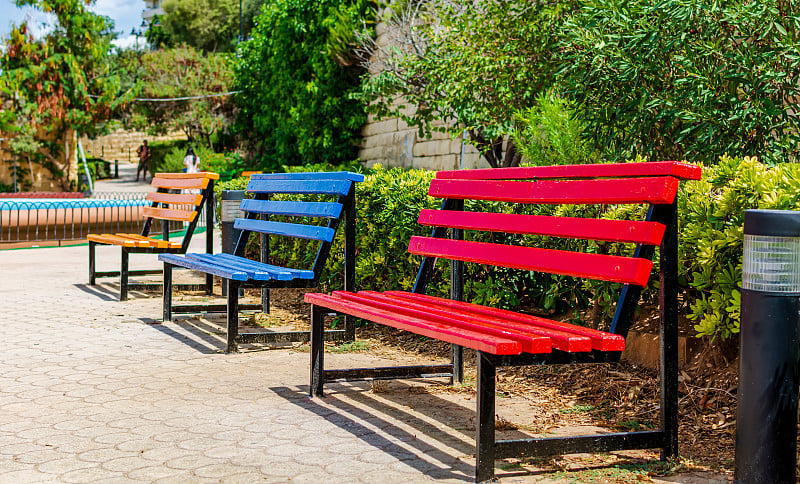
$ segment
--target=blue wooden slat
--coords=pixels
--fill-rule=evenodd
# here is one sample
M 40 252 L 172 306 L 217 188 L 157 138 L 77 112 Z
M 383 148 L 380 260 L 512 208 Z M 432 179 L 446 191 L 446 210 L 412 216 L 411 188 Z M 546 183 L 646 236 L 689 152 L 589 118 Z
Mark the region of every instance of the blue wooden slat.
M 255 267 L 265 271 L 277 271 L 290 274 L 293 279 L 314 279 L 314 272 L 311 270 L 305 270 L 282 267 L 263 263 L 258 261 L 254 261 L 247 259 L 252 267 Z M 242 259 L 232 254 L 221 253 L 214 256 L 217 258 L 226 261 L 240 259 Z
M 238 218 L 234 221 L 234 228 L 276 235 L 288 236 L 298 238 L 331 242 L 335 234 L 334 230 L 327 227 L 287 223 Z
M 291 173 L 252 174 L 251 179 L 297 180 L 348 180 L 356 182 L 362 182 L 364 179 L 364 175 L 351 172 L 342 171 L 338 172 L 313 172 Z
M 252 193 L 275 194 L 280 193 L 291 194 L 346 195 L 351 187 L 352 182 L 348 180 L 291 180 L 269 179 L 251 179 L 248 184 L 247 191 Z
M 177 266 L 200 271 L 205 273 L 219 276 L 228 279 L 243 281 L 247 280 L 248 276 L 245 272 L 230 268 L 207 263 L 194 259 L 183 256 L 172 254 L 160 254 L 158 258 L 160 261 L 169 263 Z
M 277 215 L 312 217 L 337 218 L 341 215 L 342 205 L 334 202 L 311 202 L 289 201 L 272 201 L 247 199 L 242 201 L 239 209 L 248 212 Z
M 186 256 L 207 263 L 224 267 L 228 267 L 245 272 L 251 280 L 255 280 L 264 281 L 272 279 L 283 280 L 289 280 L 293 279 L 292 274 L 282 268 L 275 266 L 268 268 L 264 265 L 246 258 L 234 256 L 229 254 L 218 254 L 191 253 Z M 229 255 L 230 257 L 221 257 L 225 255 Z

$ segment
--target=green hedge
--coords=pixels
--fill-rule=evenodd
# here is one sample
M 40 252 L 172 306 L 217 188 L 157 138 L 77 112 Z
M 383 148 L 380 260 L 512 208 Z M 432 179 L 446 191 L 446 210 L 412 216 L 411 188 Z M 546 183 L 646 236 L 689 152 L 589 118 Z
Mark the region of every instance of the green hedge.
M 684 304 L 683 313 L 696 322 L 697 336 L 729 338 L 738 333 L 740 320 L 740 286 L 744 211 L 751 208 L 800 210 L 800 166 L 791 163 L 769 168 L 753 158 L 733 158 L 723 155 L 716 166 L 704 168 L 703 181 L 682 183 L 679 193 L 680 281 Z M 408 240 L 413 235 L 428 235 L 430 230 L 415 223 L 421 208 L 439 208 L 441 202 L 426 195 L 433 172 L 396 169 L 369 171 L 364 182 L 357 184 L 357 239 L 356 288 L 382 290 L 412 288 L 421 258 L 407 253 Z M 589 324 L 598 324 L 611 318 L 620 286 L 616 284 L 499 268 L 490 271 L 480 265 L 467 264 L 466 298 L 473 302 L 508 308 L 533 308 L 561 312 L 569 308 L 592 309 Z M 550 214 L 567 216 L 642 219 L 646 206 L 527 206 L 489 202 L 468 203 L 468 210 L 501 211 L 523 210 L 530 214 Z M 467 239 L 505 243 L 523 243 L 556 249 L 630 255 L 634 247 L 627 244 L 611 244 L 540 237 L 467 232 Z M 315 254 L 315 246 L 304 241 L 274 238 L 270 249 L 273 262 L 294 267 L 309 266 Z M 341 262 L 342 242 L 340 233 L 332 250 L 333 262 L 321 278 L 321 290 L 341 288 L 343 266 Z M 444 296 L 449 292 L 447 261 L 439 261 L 437 273 L 429 288 L 429 294 Z M 644 303 L 656 303 L 658 283 L 650 285 L 643 295 Z M 220 189 L 245 189 L 247 180 L 239 179 L 220 184 Z M 257 255 L 257 237 L 252 237 L 249 254 Z M 653 273 L 658 271 L 658 257 Z

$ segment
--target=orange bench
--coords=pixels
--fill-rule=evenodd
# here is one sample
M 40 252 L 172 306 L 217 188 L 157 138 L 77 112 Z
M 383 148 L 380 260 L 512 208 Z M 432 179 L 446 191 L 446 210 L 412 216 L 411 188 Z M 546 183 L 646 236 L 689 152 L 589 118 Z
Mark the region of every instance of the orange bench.
M 126 300 L 130 288 L 129 277 L 133 275 L 139 275 L 161 273 L 161 270 L 129 270 L 129 255 L 133 253 L 184 254 L 187 250 L 202 210 L 206 208 L 206 253 L 213 253 L 214 193 L 213 189 L 214 181 L 219 179 L 219 174 L 211 172 L 189 173 L 156 173 L 150 183 L 158 190 L 147 194 L 146 199 L 153 204 L 143 209 L 146 220 L 141 234 L 116 233 L 112 234 L 89 234 L 89 284 L 95 286 L 97 277 L 107 277 L 120 276 L 120 301 Z M 96 247 L 98 245 L 115 245 L 121 247 L 121 271 L 96 272 Z M 188 222 L 182 241 L 170 241 L 170 222 Z M 161 238 L 151 237 L 153 225 L 156 221 L 160 222 Z M 205 290 L 210 294 L 213 281 L 211 276 L 207 276 Z

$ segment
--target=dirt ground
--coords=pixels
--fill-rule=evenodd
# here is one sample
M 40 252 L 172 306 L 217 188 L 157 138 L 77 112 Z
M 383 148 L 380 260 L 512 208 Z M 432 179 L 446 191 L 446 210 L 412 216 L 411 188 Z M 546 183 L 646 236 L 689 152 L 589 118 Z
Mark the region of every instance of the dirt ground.
M 671 476 L 689 473 L 718 481 L 727 481 L 733 478 L 737 376 L 737 360 L 729 361 L 721 351 L 700 350 L 682 367 L 679 379 L 679 447 L 681 457 L 678 462 L 660 463 L 657 452 L 631 451 L 596 455 L 580 454 L 544 459 L 509 460 L 500 467 L 515 475 L 534 475 L 558 481 L 587 482 L 630 482 L 669 481 Z M 498 438 L 504 433 L 547 434 L 591 433 L 592 429 L 618 431 L 654 428 L 658 426 L 658 375 L 656 371 L 624 362 L 616 364 L 507 368 L 498 370 Z M 370 324 L 358 327 L 356 343 L 329 344 L 329 352 L 351 352 L 366 351 L 374 354 L 447 361 L 449 345 L 383 326 Z M 308 307 L 303 301 L 303 291 L 290 289 L 273 290 L 271 297 L 272 307 L 270 315 L 255 314 L 242 325 L 266 328 L 308 328 Z M 467 350 L 465 354 L 465 384 L 456 388 L 444 383 L 380 382 L 372 386 L 373 392 L 408 392 L 408 398 L 424 398 L 427 393 L 445 398 L 456 393 L 469 401 L 475 394 L 474 354 Z M 182 299 L 196 299 L 198 296 L 184 295 Z M 303 344 L 295 344 L 296 349 L 303 351 Z M 648 330 L 646 323 L 637 330 Z M 221 330 L 225 320 L 219 320 Z

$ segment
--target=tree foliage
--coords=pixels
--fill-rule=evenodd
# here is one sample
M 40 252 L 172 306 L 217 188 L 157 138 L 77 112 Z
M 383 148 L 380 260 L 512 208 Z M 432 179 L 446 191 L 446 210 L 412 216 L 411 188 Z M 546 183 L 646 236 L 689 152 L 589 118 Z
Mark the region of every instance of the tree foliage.
M 265 5 L 250 39 L 240 46 L 235 67 L 236 89 L 245 91 L 236 97 L 239 106 L 238 131 L 247 134 L 257 154 L 258 161 L 264 168 L 320 162 L 338 164 L 356 159 L 356 138 L 366 118 L 362 103 L 351 97 L 358 90 L 360 70 L 339 65 L 325 50 L 340 13 L 348 13 L 354 4 L 364 6 L 359 10 L 362 16 L 367 10 L 366 1 L 342 2 L 331 0 L 312 2 L 301 0 L 276 0 Z
M 127 125 L 156 134 L 176 130 L 183 130 L 190 139 L 197 139 L 211 147 L 213 135 L 226 130 L 234 119 L 235 105 L 230 95 L 175 101 L 158 101 L 154 100 L 214 95 L 229 92 L 234 81 L 230 54 L 205 54 L 187 46 L 177 48 L 151 51 L 143 54 L 131 51 L 118 54 L 115 62 L 125 82 L 135 87 L 139 99 L 151 99 L 155 101 L 138 101 L 132 104 L 125 119 Z
M 237 46 L 240 29 L 239 0 L 165 0 L 162 5 L 164 12 L 159 18 L 159 26 L 152 23 L 146 34 L 149 44 L 158 47 L 173 47 L 186 44 L 204 52 L 233 52 Z M 242 34 L 246 37 L 252 29 L 253 19 L 259 12 L 265 0 L 242 0 Z
M 800 71 L 796 68 L 800 54 L 800 4 L 783 0 L 767 0 L 756 2 L 701 0 L 671 0 L 663 2 L 608 0 L 589 0 L 564 29 L 562 71 L 567 93 L 578 102 L 591 134 L 600 145 L 611 147 L 620 158 L 638 154 L 650 158 L 699 160 L 711 162 L 724 153 L 743 156 L 757 155 L 766 162 L 789 161 L 797 158 L 800 103 Z
M 497 0 L 412 1 L 389 12 L 387 44 L 365 41 L 364 60 L 372 75 L 364 89 L 371 111 L 382 117 L 397 116 L 419 129 L 423 138 L 435 131 L 444 131 L 456 136 L 467 129 L 471 143 L 480 149 L 491 166 L 506 166 L 518 163 L 519 157 L 513 149 L 503 155 L 503 137 L 510 133 L 516 111 L 533 106 L 537 96 L 552 85 L 557 66 L 555 45 L 559 38 L 559 26 L 564 16 L 574 5 L 573 1 L 548 3 L 535 0 L 512 2 Z
M 0 91 L 7 99 L 8 107 L 0 118 L 0 130 L 13 134 L 12 150 L 30 164 L 40 164 L 52 173 L 65 189 L 69 188 L 69 164 L 65 158 L 64 140 L 75 132 L 93 135 L 127 97 L 119 95 L 119 79 L 109 73 L 106 57 L 113 35 L 113 23 L 108 19 L 89 12 L 82 0 L 15 0 L 18 6 L 29 5 L 55 15 L 57 22 L 55 29 L 40 40 L 36 40 L 30 34 L 26 23 L 13 27 L 0 60 Z

